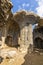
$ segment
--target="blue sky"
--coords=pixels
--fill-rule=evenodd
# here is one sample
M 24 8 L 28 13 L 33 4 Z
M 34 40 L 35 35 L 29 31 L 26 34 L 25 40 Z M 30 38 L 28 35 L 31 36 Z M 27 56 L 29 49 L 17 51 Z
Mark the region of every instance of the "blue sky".
M 12 12 L 14 13 L 20 10 L 23 10 L 32 11 L 36 13 L 40 16 L 43 17 L 43 0 L 11 0 L 11 1 L 13 5 Z

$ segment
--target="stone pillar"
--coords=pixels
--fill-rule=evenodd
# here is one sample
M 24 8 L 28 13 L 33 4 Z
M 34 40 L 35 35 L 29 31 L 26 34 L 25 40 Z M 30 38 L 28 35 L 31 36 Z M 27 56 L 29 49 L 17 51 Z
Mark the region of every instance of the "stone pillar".
M 25 26 L 24 29 L 25 29 L 24 32 L 25 30 L 24 37 L 24 42 L 27 47 L 28 43 L 28 26 Z
M 20 33 L 20 40 L 19 38 L 20 42 L 20 47 L 24 49 L 25 47 L 25 49 L 29 48 L 30 45 L 33 47 L 33 32 L 32 34 L 33 30 L 32 32 L 33 28 L 32 30 L 32 24 L 28 24 L 30 25 L 23 25 L 25 26 L 21 28 Z M 24 24 L 25 24 L 25 23 L 24 22 Z M 33 49 L 33 48 L 32 48 L 32 49 Z
M 33 33 L 32 24 L 29 24 L 28 29 L 28 45 L 32 45 L 33 47 L 33 34 L 32 31 Z
M 6 46 L 5 45 L 5 37 L 2 37 L 2 47 Z
M 20 31 L 20 44 L 21 46 L 24 45 L 24 32 L 25 34 L 24 29 L 23 27 Z
M 27 47 L 28 45 L 28 38 L 27 40 L 28 36 L 28 26 L 25 25 L 25 22 L 23 27 L 22 25 L 22 27 L 20 31 L 20 43 L 21 47 Z
M 6 26 L 6 24 L 3 28 L 2 35 L 2 47 L 6 46 L 5 45 L 5 40 L 7 31 Z

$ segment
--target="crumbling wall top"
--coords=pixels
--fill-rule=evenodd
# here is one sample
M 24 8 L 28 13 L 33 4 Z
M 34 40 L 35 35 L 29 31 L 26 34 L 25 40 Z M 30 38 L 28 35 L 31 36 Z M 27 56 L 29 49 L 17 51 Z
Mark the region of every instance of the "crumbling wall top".
M 4 25 L 5 23 L 12 14 L 11 12 L 12 4 L 10 1 L 11 0 L 0 0 L 0 26 Z
M 9 16 L 10 10 L 11 12 L 12 5 L 10 1 L 11 0 L 0 0 L 0 10 L 1 14 L 0 12 L 0 17 L 4 17 L 2 18 L 7 19 Z
M 20 12 L 16 12 L 14 15 L 14 20 L 18 22 L 23 22 L 24 20 L 30 22 L 28 23 L 34 24 L 38 22 L 40 18 L 38 15 L 32 12 L 24 11 L 18 11 Z

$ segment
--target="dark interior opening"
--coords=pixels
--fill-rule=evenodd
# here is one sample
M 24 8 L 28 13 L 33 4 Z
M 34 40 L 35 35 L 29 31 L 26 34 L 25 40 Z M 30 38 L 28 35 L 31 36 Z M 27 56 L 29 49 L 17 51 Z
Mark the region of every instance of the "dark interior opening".
M 38 30 L 42 35 L 43 33 L 43 27 L 39 27 L 41 28 L 38 28 Z
M 6 40 L 5 38 L 5 43 L 9 46 L 11 46 L 12 42 L 12 37 L 11 36 L 7 36 Z
M 42 39 L 38 37 L 39 38 L 35 38 L 34 43 L 35 48 L 42 49 L 43 49 L 43 40 Z
M 12 47 L 18 47 L 19 46 L 18 42 L 18 38 L 15 39 L 14 37 L 14 40 L 12 36 L 7 36 L 5 40 L 5 44 L 7 44 L 7 46 Z

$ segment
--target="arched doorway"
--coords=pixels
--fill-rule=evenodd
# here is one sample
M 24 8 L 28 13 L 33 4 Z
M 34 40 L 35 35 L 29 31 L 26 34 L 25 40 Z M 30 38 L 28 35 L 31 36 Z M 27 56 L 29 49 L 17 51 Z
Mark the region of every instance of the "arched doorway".
M 40 37 L 36 37 L 38 38 L 35 38 L 34 43 L 35 48 L 42 49 L 43 49 L 43 41 Z

